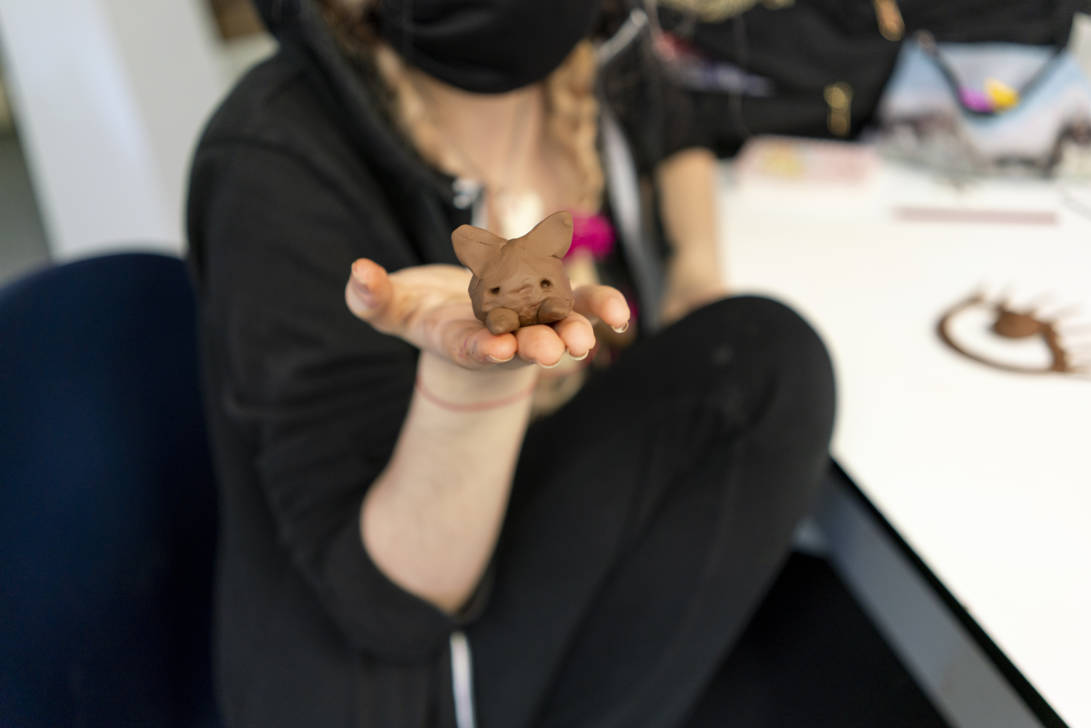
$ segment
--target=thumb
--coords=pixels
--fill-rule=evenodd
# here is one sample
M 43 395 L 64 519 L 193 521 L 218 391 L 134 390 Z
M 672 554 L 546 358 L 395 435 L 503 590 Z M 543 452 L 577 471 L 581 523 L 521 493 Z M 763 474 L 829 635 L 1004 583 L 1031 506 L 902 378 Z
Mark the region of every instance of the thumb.
M 393 295 L 393 287 L 386 271 L 381 266 L 368 259 L 362 258 L 355 261 L 352 265 L 350 276 L 345 288 L 345 298 L 347 306 L 354 315 L 361 319 L 376 324 L 389 306 Z

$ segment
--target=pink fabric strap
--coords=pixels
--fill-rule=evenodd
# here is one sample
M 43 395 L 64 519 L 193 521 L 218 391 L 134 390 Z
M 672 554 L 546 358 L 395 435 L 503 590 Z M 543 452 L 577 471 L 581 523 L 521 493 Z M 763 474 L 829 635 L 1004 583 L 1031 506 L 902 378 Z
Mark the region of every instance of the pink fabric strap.
M 588 251 L 594 260 L 601 260 L 605 258 L 613 251 L 616 238 L 614 227 L 606 217 L 600 214 L 587 215 L 578 213 L 572 213 L 573 221 L 573 234 L 572 243 L 568 252 L 565 257 L 571 257 L 579 251 Z

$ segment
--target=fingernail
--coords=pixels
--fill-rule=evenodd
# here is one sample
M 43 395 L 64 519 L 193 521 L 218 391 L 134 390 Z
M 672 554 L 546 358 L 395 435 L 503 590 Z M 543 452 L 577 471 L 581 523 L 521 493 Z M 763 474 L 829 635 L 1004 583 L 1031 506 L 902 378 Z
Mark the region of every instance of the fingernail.
M 622 326 L 615 327 L 611 327 L 615 333 L 622 334 L 626 332 L 629 328 L 630 322 L 626 321 Z
M 583 355 L 577 356 L 569 354 L 574 361 L 581 361 L 587 358 L 591 350 L 587 350 Z
M 539 362 L 539 366 L 545 369 L 552 369 L 557 367 L 561 362 L 560 358 L 552 364 L 546 364 Z
M 510 362 L 514 358 L 514 354 L 504 359 L 499 359 L 491 355 L 487 355 L 486 359 L 490 362 L 496 364 L 500 364 Z
M 362 262 L 357 261 L 352 264 L 351 271 L 353 279 L 363 288 L 369 290 L 369 286 L 367 284 L 361 271 Z
M 364 294 L 370 293 L 370 289 L 357 272 L 355 265 L 354 265 L 352 270 L 351 281 L 354 287 L 359 293 Z

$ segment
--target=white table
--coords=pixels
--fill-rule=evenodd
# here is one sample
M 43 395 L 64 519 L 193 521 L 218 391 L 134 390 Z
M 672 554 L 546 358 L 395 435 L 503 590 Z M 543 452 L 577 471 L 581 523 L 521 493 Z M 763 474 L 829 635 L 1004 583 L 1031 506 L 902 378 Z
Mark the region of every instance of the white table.
M 727 275 L 737 291 L 768 293 L 793 305 L 815 325 L 831 349 L 838 377 L 839 410 L 832 452 L 862 492 L 1032 686 L 1070 727 L 1091 726 L 1091 381 L 1056 375 L 1022 376 L 989 369 L 943 348 L 934 330 L 941 311 L 981 286 L 994 291 L 1009 285 L 1017 299 L 1049 292 L 1060 302 L 1083 303 L 1083 320 L 1091 323 L 1091 221 L 1063 205 L 1057 186 L 1043 182 L 991 182 L 959 191 L 912 170 L 879 163 L 873 173 L 855 181 L 774 179 L 724 166 L 723 189 Z M 927 608 L 908 609 L 896 585 L 875 583 L 889 567 L 875 561 L 872 575 L 854 586 L 874 612 L 904 612 L 878 620 L 924 685 L 954 724 L 971 725 L 986 720 L 990 700 L 1003 725 L 1023 725 L 971 675 L 970 658 L 935 636 L 929 649 Z M 1055 214 L 1055 224 L 1004 224 L 960 222 L 911 222 L 895 217 L 894 207 L 936 205 L 949 209 L 1025 210 Z M 919 642 L 934 654 L 912 655 Z M 862 541 L 848 545 L 867 558 Z M 1086 202 L 1091 196 L 1079 188 L 1072 190 Z

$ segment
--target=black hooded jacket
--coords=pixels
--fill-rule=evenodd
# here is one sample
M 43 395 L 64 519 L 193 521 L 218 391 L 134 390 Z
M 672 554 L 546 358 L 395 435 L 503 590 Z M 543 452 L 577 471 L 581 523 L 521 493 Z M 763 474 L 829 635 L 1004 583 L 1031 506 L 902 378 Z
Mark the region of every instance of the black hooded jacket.
M 244 76 L 210 121 L 193 158 L 188 205 L 189 258 L 199 297 L 206 398 L 222 494 L 217 584 L 217 677 L 221 710 L 231 726 L 453 726 L 448 636 L 485 607 L 488 589 L 483 587 L 457 620 L 393 584 L 374 565 L 360 542 L 358 522 L 360 499 L 388 460 L 406 412 L 415 379 L 416 350 L 400 340 L 379 334 L 349 314 L 342 296 L 352 260 L 368 256 L 389 270 L 435 262 L 457 264 L 448 239 L 451 229 L 470 220 L 476 193 L 424 163 L 390 126 L 365 75 L 341 52 L 312 0 L 265 0 L 257 5 L 281 44 L 277 53 Z M 643 255 L 633 237 L 619 224 L 630 263 Z M 608 164 L 608 186 L 635 189 L 635 180 L 619 178 Z M 655 153 L 637 146 L 637 168 L 646 168 Z M 684 136 L 676 134 L 658 153 L 685 145 Z M 655 273 L 644 270 L 633 277 L 654 282 Z

